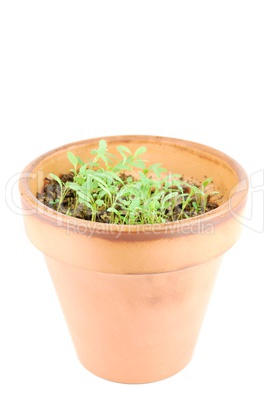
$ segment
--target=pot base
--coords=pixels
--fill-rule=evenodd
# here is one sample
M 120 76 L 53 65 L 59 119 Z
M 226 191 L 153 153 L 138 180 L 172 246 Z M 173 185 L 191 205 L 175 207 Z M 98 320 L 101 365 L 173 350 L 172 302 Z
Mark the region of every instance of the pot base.
M 128 381 L 128 376 L 125 378 L 119 378 L 115 377 L 109 373 L 106 377 L 103 373 L 101 374 L 100 374 L 94 371 L 94 367 L 93 369 L 87 367 L 79 357 L 78 356 L 79 361 L 84 368 L 85 369 L 90 373 L 104 380 L 121 384 L 145 384 L 157 382 L 162 381 L 176 375 L 187 367 L 190 363 L 192 359 L 192 355 L 189 360 L 183 365 L 177 369 L 177 371 L 158 377 L 150 378 L 151 377 L 145 378 L 141 378 L 138 376 L 129 380 Z

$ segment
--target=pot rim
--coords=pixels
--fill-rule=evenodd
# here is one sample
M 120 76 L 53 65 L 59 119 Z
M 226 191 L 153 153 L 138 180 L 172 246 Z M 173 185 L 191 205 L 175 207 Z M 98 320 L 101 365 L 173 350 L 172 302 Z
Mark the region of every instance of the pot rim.
M 28 210 L 40 215 L 53 224 L 64 227 L 73 223 L 74 227 L 83 224 L 93 233 L 94 231 L 102 233 L 106 227 L 105 233 L 113 235 L 118 232 L 138 235 L 146 232 L 147 234 L 157 232 L 160 234 L 182 230 L 188 232 L 197 224 L 206 224 L 223 218 L 231 213 L 231 204 L 230 199 L 215 209 L 195 217 L 172 222 L 151 224 L 131 225 L 123 225 L 97 222 L 93 222 L 66 215 L 53 210 L 39 201 L 31 191 L 29 187 L 30 175 L 40 162 L 58 152 L 69 148 L 98 142 L 99 140 L 104 139 L 110 142 L 119 142 L 123 139 L 130 141 L 153 141 L 160 140 L 164 143 L 169 144 L 175 144 L 183 148 L 194 148 L 222 160 L 233 170 L 239 180 L 235 190 L 236 196 L 233 202 L 232 208 L 235 212 L 246 200 L 249 184 L 247 173 L 239 163 L 226 154 L 212 147 L 203 144 L 176 138 L 151 135 L 137 135 L 103 136 L 72 142 L 53 149 L 39 156 L 29 163 L 22 171 L 19 181 L 19 187 L 21 196 L 26 204 Z M 241 182 L 244 182 L 244 187 L 240 188 Z

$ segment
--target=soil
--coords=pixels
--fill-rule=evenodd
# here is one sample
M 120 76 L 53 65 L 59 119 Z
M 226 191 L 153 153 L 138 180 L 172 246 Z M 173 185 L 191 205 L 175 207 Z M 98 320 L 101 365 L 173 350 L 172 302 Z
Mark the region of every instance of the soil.
M 78 218 L 90 221 L 92 220 L 92 210 L 84 204 L 80 203 L 76 204 L 76 191 L 70 190 L 65 197 L 62 203 L 59 205 L 58 201 L 61 195 L 61 188 L 57 181 L 46 178 L 44 185 L 43 193 L 37 193 L 37 199 L 50 208 L 64 214 Z M 184 218 L 179 218 L 182 204 L 179 203 L 173 208 L 173 211 L 167 208 L 165 217 L 167 222 L 175 221 Z M 101 206 L 96 215 L 95 221 L 103 223 L 111 223 L 110 217 L 111 213 L 107 211 Z M 211 200 L 210 194 L 207 198 L 207 202 L 204 213 L 212 210 L 218 207 L 219 205 Z M 73 173 L 61 174 L 60 178 L 63 183 L 73 181 Z M 188 218 L 198 215 L 187 207 L 184 211 Z M 124 182 L 129 176 L 123 173 L 120 176 Z M 195 183 L 192 179 L 189 184 L 199 187 L 199 183 Z M 189 188 L 185 186 L 184 192 L 188 193 Z M 121 214 L 125 215 L 127 211 L 120 210 Z M 180 202 L 182 203 L 182 197 Z

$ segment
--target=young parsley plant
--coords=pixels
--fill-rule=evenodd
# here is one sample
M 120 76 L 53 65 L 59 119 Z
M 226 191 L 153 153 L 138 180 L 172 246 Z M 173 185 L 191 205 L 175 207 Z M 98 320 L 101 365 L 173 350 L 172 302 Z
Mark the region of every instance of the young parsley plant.
M 197 216 L 217 207 L 217 204 L 210 202 L 210 197 L 217 193 L 206 191 L 212 179 L 206 179 L 201 185 L 193 184 L 184 179 L 178 174 L 168 174 L 159 162 L 148 166 L 143 158 L 147 151 L 146 146 L 140 146 L 133 154 L 128 147 L 121 145 L 117 146 L 118 156 L 110 153 L 105 140 L 100 140 L 98 148 L 91 151 L 92 159 L 84 163 L 80 158 L 69 151 L 67 157 L 73 166 L 71 173 L 60 176 L 51 173 L 52 180 L 48 179 L 44 194 L 38 194 L 38 198 L 47 205 L 60 212 L 73 216 L 97 222 L 134 225 L 141 224 L 153 224 L 179 220 Z

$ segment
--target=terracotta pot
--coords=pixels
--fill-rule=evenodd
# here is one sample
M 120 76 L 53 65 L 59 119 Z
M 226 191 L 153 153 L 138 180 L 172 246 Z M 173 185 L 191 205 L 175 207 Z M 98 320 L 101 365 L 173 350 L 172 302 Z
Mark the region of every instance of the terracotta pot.
M 117 145 L 124 144 L 132 150 L 144 144 L 148 149 L 147 159 L 151 162 L 160 162 L 171 171 L 180 173 L 203 181 L 205 175 L 214 178 L 215 187 L 223 197 L 219 208 L 201 216 L 183 221 L 156 225 L 120 225 L 93 223 L 66 216 L 49 209 L 36 199 L 36 193 L 43 187 L 44 179 L 51 172 L 58 174 L 65 173 L 71 168 L 66 156 L 68 149 L 85 160 L 90 157 L 90 150 L 98 145 L 99 138 L 69 144 L 42 155 L 27 166 L 20 179 L 20 191 L 27 235 L 34 245 L 43 252 L 67 322 L 78 356 L 83 365 L 94 374 L 109 380 L 127 383 L 144 383 L 163 379 L 176 373 L 186 366 L 191 359 L 222 256 L 238 239 L 242 227 L 235 217 L 241 214 L 245 204 L 248 184 L 246 173 L 239 164 L 223 153 L 206 146 L 182 140 L 150 136 L 133 136 L 106 137 L 110 151 L 114 152 Z

